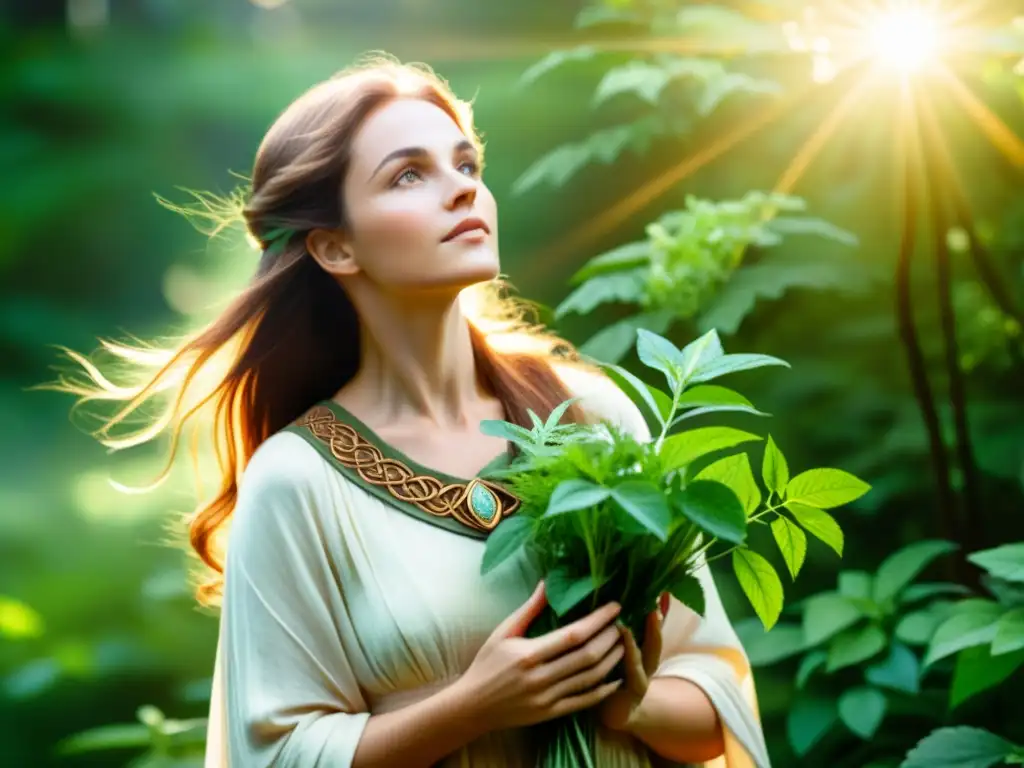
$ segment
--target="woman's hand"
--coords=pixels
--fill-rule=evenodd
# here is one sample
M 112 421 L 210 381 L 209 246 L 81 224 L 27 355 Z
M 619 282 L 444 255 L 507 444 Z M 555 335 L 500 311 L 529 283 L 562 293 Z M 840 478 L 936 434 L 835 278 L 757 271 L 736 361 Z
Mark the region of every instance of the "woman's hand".
M 631 725 L 650 684 L 650 679 L 658 667 L 662 650 L 662 625 L 670 603 L 670 596 L 666 591 L 659 600 L 659 607 L 647 615 L 643 649 L 638 647 L 632 632 L 624 626 L 619 626 L 625 645 L 625 684 L 602 703 L 600 707 L 601 724 L 612 730 L 627 731 Z
M 620 612 L 619 604 L 610 603 L 571 624 L 535 638 L 524 638 L 526 630 L 546 605 L 543 581 L 526 602 L 494 630 L 462 677 L 453 685 L 471 717 L 480 719 L 486 730 L 507 729 L 549 720 L 597 705 L 615 692 L 624 681 L 603 682 L 625 653 L 620 630 L 613 622 Z

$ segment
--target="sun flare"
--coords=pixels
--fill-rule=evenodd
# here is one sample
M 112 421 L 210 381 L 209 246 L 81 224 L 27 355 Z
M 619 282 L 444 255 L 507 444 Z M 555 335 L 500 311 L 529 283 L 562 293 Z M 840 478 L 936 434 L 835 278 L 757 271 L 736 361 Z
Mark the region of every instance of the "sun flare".
M 866 28 L 867 42 L 870 55 L 881 64 L 905 73 L 918 71 L 938 59 L 941 50 L 942 32 L 938 18 L 923 8 L 909 7 L 887 10 L 869 22 Z

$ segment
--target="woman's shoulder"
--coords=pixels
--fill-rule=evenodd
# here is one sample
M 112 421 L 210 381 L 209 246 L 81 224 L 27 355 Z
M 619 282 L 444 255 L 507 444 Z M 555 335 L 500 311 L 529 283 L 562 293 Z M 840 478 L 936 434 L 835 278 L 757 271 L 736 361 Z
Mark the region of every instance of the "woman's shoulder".
M 637 407 L 615 382 L 600 370 L 594 367 L 560 361 L 552 367 L 572 397 L 578 398 L 579 405 L 586 413 L 596 420 L 609 422 L 642 439 L 648 439 L 650 435 L 645 419 Z

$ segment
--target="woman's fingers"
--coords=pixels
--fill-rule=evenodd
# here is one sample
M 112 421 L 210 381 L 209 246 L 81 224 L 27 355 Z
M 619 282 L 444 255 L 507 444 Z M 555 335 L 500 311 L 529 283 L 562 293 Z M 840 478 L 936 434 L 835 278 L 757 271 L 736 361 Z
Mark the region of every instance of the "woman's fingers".
M 557 701 L 573 694 L 578 694 L 593 688 L 602 683 L 624 654 L 624 648 L 621 643 L 616 642 L 598 663 L 585 668 L 578 672 L 557 682 L 549 691 L 553 701 Z
M 619 605 L 613 602 L 564 627 L 548 633 L 532 641 L 535 645 L 531 650 L 531 661 L 536 665 L 563 655 L 587 643 L 614 619 L 619 613 L 621 609 Z
M 591 668 L 599 664 L 616 645 L 620 643 L 621 638 L 618 629 L 614 624 L 606 627 L 582 646 L 555 658 L 543 666 L 543 672 L 541 682 L 548 685 L 555 684 L 580 672 Z
M 553 705 L 550 711 L 551 719 L 564 716 L 582 710 L 590 708 L 595 706 L 619 689 L 623 682 L 622 680 L 616 680 L 600 686 L 584 693 L 564 698 Z
M 652 611 L 647 618 L 645 639 L 642 651 L 642 666 L 648 677 L 653 675 L 660 663 L 663 645 L 662 628 L 662 615 L 660 611 Z
M 547 603 L 544 581 L 540 581 L 531 596 L 496 628 L 492 636 L 507 637 L 520 637 L 524 635 L 530 625 L 540 614 Z
M 644 667 L 642 654 L 631 631 L 625 625 L 620 625 L 620 631 L 622 635 L 625 649 L 626 683 L 634 695 L 642 696 L 646 693 L 647 685 L 647 675 Z

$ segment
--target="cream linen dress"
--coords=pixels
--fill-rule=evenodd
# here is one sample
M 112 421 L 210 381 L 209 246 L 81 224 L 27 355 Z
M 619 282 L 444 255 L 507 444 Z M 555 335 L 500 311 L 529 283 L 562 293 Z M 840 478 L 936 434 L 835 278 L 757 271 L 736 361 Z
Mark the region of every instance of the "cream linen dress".
M 393 711 L 434 693 L 465 671 L 493 629 L 529 597 L 539 578 L 524 557 L 511 559 L 485 577 L 479 574 L 485 542 L 422 521 L 379 499 L 342 473 L 299 434 L 285 430 L 270 437 L 258 448 L 245 470 L 230 532 L 208 730 L 205 768 L 348 768 L 370 714 Z M 708 567 L 697 572 L 706 593 L 706 618 L 702 618 L 674 599 L 666 620 L 663 658 L 656 675 L 688 679 L 706 691 L 726 729 L 727 753 L 704 768 L 770 767 L 758 717 L 750 665 L 723 609 Z M 587 412 L 649 439 L 648 429 L 635 405 L 607 379 L 571 368 L 558 371 Z M 440 762 L 443 768 L 534 768 L 534 749 L 525 730 L 493 731 Z M 667 764 L 630 735 L 599 733 L 597 768 L 635 768 Z

